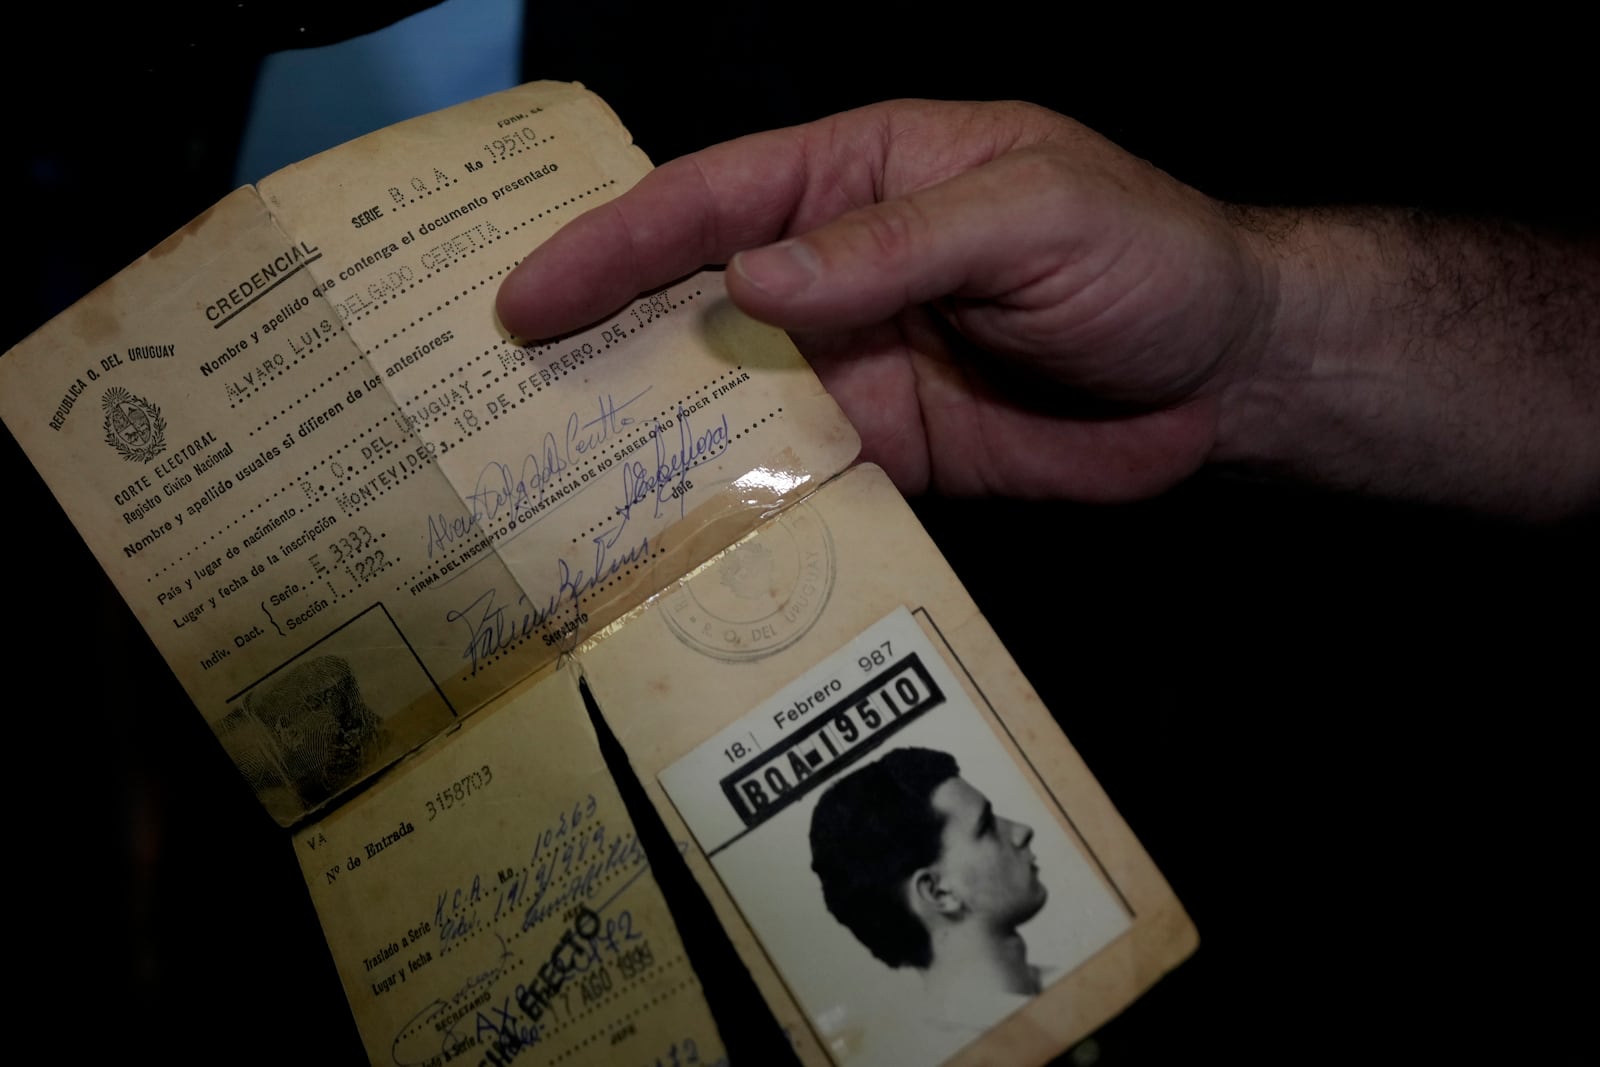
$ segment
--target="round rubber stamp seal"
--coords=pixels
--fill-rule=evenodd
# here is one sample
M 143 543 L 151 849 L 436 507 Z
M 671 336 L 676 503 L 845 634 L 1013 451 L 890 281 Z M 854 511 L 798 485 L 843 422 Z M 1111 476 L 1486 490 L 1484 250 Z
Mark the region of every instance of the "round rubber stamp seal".
M 710 656 L 731 661 L 750 661 L 764 658 L 798 641 L 820 616 L 832 592 L 835 574 L 835 556 L 830 534 L 819 514 L 807 503 L 796 504 L 757 537 L 743 541 L 667 598 L 664 616 L 670 629 L 683 643 Z

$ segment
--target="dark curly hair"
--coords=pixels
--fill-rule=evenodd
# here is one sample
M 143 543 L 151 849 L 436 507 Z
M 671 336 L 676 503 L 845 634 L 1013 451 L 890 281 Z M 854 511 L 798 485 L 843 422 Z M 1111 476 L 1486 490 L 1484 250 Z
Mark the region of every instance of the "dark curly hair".
M 949 753 L 921 748 L 901 748 L 853 772 L 826 789 L 813 812 L 810 829 L 812 868 L 820 880 L 827 909 L 879 959 L 890 966 L 925 968 L 931 964 L 932 946 L 927 929 L 910 909 L 905 893 L 909 878 L 918 869 L 936 861 L 941 853 L 945 818 L 930 805 L 933 792 L 944 782 L 960 775 L 956 760 Z

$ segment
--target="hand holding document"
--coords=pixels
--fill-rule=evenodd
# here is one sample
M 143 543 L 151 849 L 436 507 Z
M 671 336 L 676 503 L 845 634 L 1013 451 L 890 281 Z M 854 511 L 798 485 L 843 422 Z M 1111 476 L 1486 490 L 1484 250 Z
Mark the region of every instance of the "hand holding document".
M 948 1057 L 1042 1060 L 1092 1030 L 1193 949 L 1193 932 L 1180 906 L 879 470 L 856 467 L 857 434 L 784 335 L 737 312 L 715 271 L 676 280 L 581 333 L 534 346 L 504 332 L 492 296 L 521 254 L 583 208 L 619 195 L 650 169 L 610 109 L 579 85 L 536 83 L 382 130 L 238 190 L 0 359 L 0 411 L 268 814 L 289 830 L 366 1048 L 374 1063 L 648 1061 L 674 1048 L 683 1062 L 716 1062 L 724 1048 L 660 886 L 603 761 L 579 689 L 586 685 L 771 1008 L 807 1062 L 941 1062 Z M 932 811 L 981 833 L 1033 904 L 1014 912 L 1022 985 L 963 1012 L 930 967 L 881 966 L 828 912 L 828 890 L 810 881 L 803 823 L 830 787 L 909 750 L 942 751 L 960 770 L 933 783 Z M 922 882 L 930 923 L 964 880 L 943 868 Z M 889 1036 L 916 1018 L 942 1020 L 913 1048 Z M 827 944 L 840 966 L 819 968 L 803 948 Z M 929 935 L 952 947 L 970 927 L 951 925 Z

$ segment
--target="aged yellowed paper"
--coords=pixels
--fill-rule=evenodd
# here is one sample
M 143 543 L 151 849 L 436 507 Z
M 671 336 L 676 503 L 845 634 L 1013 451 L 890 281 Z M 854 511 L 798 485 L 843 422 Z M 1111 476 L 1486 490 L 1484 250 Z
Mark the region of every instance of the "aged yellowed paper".
M 538 82 L 389 128 L 298 164 L 226 199 L 0 360 L 0 411 L 270 813 L 287 826 L 460 719 L 854 458 L 856 435 L 784 335 L 743 318 L 724 298 L 718 274 L 702 274 L 648 296 L 584 335 L 528 346 L 504 333 L 493 315 L 492 291 L 523 253 L 577 212 L 622 191 L 650 165 L 606 106 L 580 86 Z
M 1040 1063 L 1084 1037 L 1194 950 L 1197 935 L 1180 904 L 884 474 L 862 465 L 831 482 L 580 648 L 576 655 L 599 704 L 674 836 L 694 841 L 687 858 L 763 992 L 808 1062 L 850 1064 Z M 917 766 L 865 788 L 857 808 L 838 802 L 830 819 L 817 815 L 835 787 L 899 765 Z M 879 869 L 915 836 L 922 822 L 933 850 L 887 876 Z M 914 872 L 952 864 L 957 850 L 968 858 L 968 882 L 921 884 Z M 878 936 L 890 923 L 909 924 L 911 949 Z M 891 900 L 851 914 L 850 894 L 873 893 Z M 905 799 L 917 778 L 927 786 L 920 798 Z M 974 935 L 985 921 L 1006 936 Z
M 493 291 L 521 255 L 578 212 L 618 194 L 650 167 L 606 104 L 576 84 L 535 83 L 379 131 L 238 190 L 0 360 L 0 411 L 272 818 L 288 827 L 369 1055 L 381 1063 L 719 1062 L 724 1051 L 677 932 L 601 756 L 577 687 L 584 677 L 771 1008 L 806 1061 L 839 1063 L 1040 1062 L 1102 1023 L 1192 950 L 1195 934 L 1177 901 L 880 471 L 856 468 L 857 435 L 786 337 L 737 313 L 713 271 L 670 284 L 579 335 L 533 346 L 505 334 L 493 315 Z M 936 767 L 919 815 L 927 841 L 963 826 L 971 842 L 917 868 L 923 919 L 974 911 L 951 872 L 1010 888 L 999 940 L 974 938 L 972 924 L 930 926 L 930 952 L 876 946 L 818 872 L 866 869 L 814 846 L 846 835 L 806 827 L 857 782 L 903 762 Z M 998 972 L 999 986 L 950 984 Z
M 426 1067 L 461 1058 L 470 1063 L 653 1062 L 716 1063 L 724 1051 L 671 916 L 592 733 L 573 672 L 558 670 L 515 691 L 397 768 L 329 817 L 297 831 L 304 874 L 372 1063 Z

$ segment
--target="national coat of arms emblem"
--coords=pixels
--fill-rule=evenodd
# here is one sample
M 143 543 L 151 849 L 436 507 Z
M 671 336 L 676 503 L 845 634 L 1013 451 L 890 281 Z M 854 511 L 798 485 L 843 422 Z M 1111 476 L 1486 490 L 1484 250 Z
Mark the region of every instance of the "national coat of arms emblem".
M 104 422 L 105 440 L 125 458 L 131 461 L 148 463 L 165 450 L 164 434 L 166 426 L 158 407 L 120 387 L 107 388 L 102 400 L 102 408 L 105 414 Z

